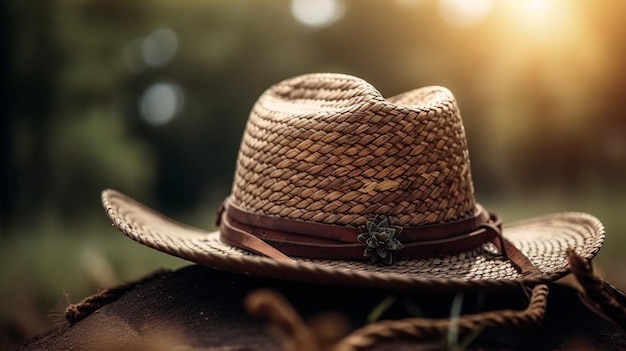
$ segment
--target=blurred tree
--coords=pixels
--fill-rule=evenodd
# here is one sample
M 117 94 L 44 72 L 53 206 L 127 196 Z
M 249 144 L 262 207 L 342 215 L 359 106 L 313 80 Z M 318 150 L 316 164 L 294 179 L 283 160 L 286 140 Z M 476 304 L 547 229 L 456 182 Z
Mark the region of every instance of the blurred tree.
M 7 61 L 3 66 L 8 71 L 6 95 L 8 117 L 3 119 L 2 134 L 6 133 L 6 137 L 1 138 L 4 145 L 2 155 L 3 180 L 0 184 L 0 194 L 7 195 L 0 197 L 2 207 L 1 220 L 11 226 L 15 216 L 22 215 L 21 211 L 38 210 L 44 203 L 50 166 L 46 151 L 49 140 L 48 127 L 51 122 L 50 113 L 55 100 L 55 92 L 54 88 L 56 57 L 53 39 L 55 28 L 50 15 L 55 7 L 55 1 L 38 2 L 26 0 L 18 2 L 6 2 L 7 11 L 3 11 L 6 21 L 2 21 L 6 29 L 7 44 L 9 55 L 3 55 Z
M 4 225 L 6 226 L 5 230 L 8 230 L 15 209 L 16 195 L 16 185 L 17 179 L 16 168 L 12 151 L 12 146 L 13 140 L 12 136 L 14 121 L 13 117 L 16 109 L 15 102 L 16 95 L 14 90 L 16 82 L 15 72 L 13 68 L 13 56 L 9 54 L 0 55 L 0 85 L 0 106 L 3 106 L 3 114 L 0 118 L 0 228 Z M 0 3 L 0 52 L 7 53 L 11 53 L 14 45 L 13 31 L 14 23 L 11 15 L 12 11 L 12 2 L 5 0 Z M 0 234 L 5 231 L 4 230 L 0 230 Z

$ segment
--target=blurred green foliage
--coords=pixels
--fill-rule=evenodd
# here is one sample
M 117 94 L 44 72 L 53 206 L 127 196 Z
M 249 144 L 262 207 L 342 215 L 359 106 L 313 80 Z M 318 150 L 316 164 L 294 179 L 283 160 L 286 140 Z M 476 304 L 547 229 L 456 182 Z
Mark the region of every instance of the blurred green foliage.
M 185 263 L 134 244 L 111 228 L 99 205 L 99 192 L 108 187 L 116 188 L 186 222 L 210 229 L 215 205 L 228 194 L 240 138 L 249 110 L 260 93 L 273 83 L 301 73 L 330 71 L 356 75 L 374 84 L 386 97 L 432 83 L 447 86 L 457 96 L 468 134 L 477 198 L 512 219 L 560 210 L 580 210 L 594 213 L 607 224 L 607 245 L 598 258 L 609 279 L 625 288 L 623 246 L 626 242 L 623 213 L 626 208 L 626 124 L 622 83 L 626 77 L 626 43 L 623 39 L 625 1 L 546 0 L 558 9 L 552 13 L 534 13 L 528 18 L 506 1 L 493 1 L 491 11 L 473 26 L 454 26 L 443 19 L 439 1 L 338 1 L 344 12 L 336 22 L 316 28 L 303 25 L 292 16 L 289 1 L 217 1 L 25 0 L 3 2 L 2 31 L 3 113 L 0 131 L 0 230 L 2 266 L 0 270 L 0 327 L 24 337 L 51 326 L 40 318 L 66 291 L 77 300 L 98 287 L 135 277 L 162 266 L 174 267 Z M 172 120 L 156 125 L 145 118 L 146 92 L 158 82 L 167 88 L 151 108 L 158 112 L 173 108 Z M 165 97 L 175 100 L 177 106 L 162 105 Z M 32 309 L 17 319 L 15 309 L 27 310 Z

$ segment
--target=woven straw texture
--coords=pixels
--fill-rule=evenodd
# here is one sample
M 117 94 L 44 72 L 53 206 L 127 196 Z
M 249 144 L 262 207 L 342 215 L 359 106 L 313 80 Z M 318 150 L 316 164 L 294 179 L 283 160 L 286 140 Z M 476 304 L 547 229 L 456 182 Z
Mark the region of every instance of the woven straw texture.
M 349 76 L 333 74 L 312 74 L 287 80 L 273 86 L 262 95 L 253 108 L 241 143 L 231 200 L 240 207 L 251 212 L 298 220 L 359 227 L 376 215 L 392 216 L 394 225 L 415 226 L 457 220 L 473 215 L 475 203 L 464 130 L 454 97 L 447 89 L 440 87 L 423 88 L 385 100 L 379 92 L 363 80 Z
M 241 143 L 230 201 L 247 212 L 299 221 L 358 227 L 380 214 L 390 217 L 394 225 L 407 227 L 461 220 L 474 215 L 477 205 L 475 201 L 464 129 L 455 99 L 447 89 L 440 87 L 423 88 L 386 99 L 368 83 L 358 78 L 335 74 L 311 74 L 286 80 L 275 85 L 262 94 L 252 110 Z M 568 272 L 567 250 L 573 249 L 583 258 L 592 259 L 604 241 L 604 227 L 594 216 L 581 213 L 558 213 L 506 226 L 503 235 L 542 271 L 540 275 L 523 276 L 489 244 L 467 251 L 426 259 L 405 259 L 388 266 L 352 261 L 294 258 L 295 262 L 282 262 L 259 256 L 223 243 L 218 232 L 211 233 L 178 223 L 115 191 L 103 191 L 103 204 L 114 225 L 130 238 L 155 249 L 201 264 L 220 269 L 270 277 L 331 283 L 409 289 L 502 288 L 557 279 Z
M 509 262 L 496 253 L 489 244 L 471 251 L 428 259 L 398 261 L 392 266 L 373 265 L 369 263 L 350 261 L 298 259 L 294 265 L 259 256 L 223 243 L 219 238 L 219 232 L 208 232 L 179 223 L 160 214 L 116 191 L 108 190 L 103 193 L 103 203 L 114 225 L 130 238 L 150 247 L 200 264 L 218 269 L 275 278 L 347 285 L 374 286 L 406 290 L 503 289 L 517 287 L 522 283 L 529 284 L 555 280 L 568 273 L 567 249 L 574 249 L 582 258 L 589 259 L 595 256 L 604 241 L 604 229 L 599 220 L 591 215 L 576 212 L 560 213 L 525 220 L 505 227 L 503 234 L 538 267 L 542 270 L 543 276 L 530 278 L 521 276 Z

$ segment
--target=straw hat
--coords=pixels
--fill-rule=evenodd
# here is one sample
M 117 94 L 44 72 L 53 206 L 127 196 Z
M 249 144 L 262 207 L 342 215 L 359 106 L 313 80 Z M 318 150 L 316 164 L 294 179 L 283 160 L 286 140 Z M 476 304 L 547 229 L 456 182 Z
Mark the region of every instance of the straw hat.
M 102 195 L 103 204 L 114 225 L 130 238 L 155 249 L 216 269 L 284 279 L 389 288 L 414 289 L 503 288 L 554 280 L 568 273 L 567 251 L 572 250 L 589 260 L 599 251 L 604 239 L 604 229 L 599 220 L 589 214 L 574 212 L 551 214 L 503 226 L 498 216 L 480 206 L 475 199 L 465 134 L 457 104 L 452 94 L 443 87 L 426 87 L 386 99 L 371 85 L 358 78 L 337 74 L 308 74 L 280 82 L 264 92 L 253 107 L 241 142 L 231 195 L 224 201 L 217 216 L 219 230 L 210 232 L 179 223 L 114 190 L 105 190 Z

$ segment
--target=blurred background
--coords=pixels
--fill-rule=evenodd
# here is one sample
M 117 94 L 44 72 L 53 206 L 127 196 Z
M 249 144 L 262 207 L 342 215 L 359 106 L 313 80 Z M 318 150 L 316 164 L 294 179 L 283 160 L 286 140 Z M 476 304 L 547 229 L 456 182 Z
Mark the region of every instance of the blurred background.
M 237 150 L 247 115 L 256 98 L 271 84 L 295 75 L 312 72 L 337 72 L 355 75 L 369 81 L 386 96 L 427 85 L 444 85 L 456 94 L 466 128 L 478 201 L 501 212 L 507 222 L 549 212 L 570 210 L 594 213 L 606 224 L 607 242 L 595 261 L 598 271 L 618 287 L 626 288 L 626 232 L 626 130 L 624 82 L 626 78 L 626 2 L 617 0 L 410 0 L 380 1 L 332 0 L 253 1 L 7 0 L 0 9 L 2 90 L 0 142 L 0 349 L 48 329 L 61 322 L 63 308 L 102 288 L 139 277 L 160 267 L 182 267 L 186 262 L 137 245 L 112 228 L 101 207 L 100 190 L 114 187 L 180 220 L 211 229 L 217 203 L 229 193 Z

